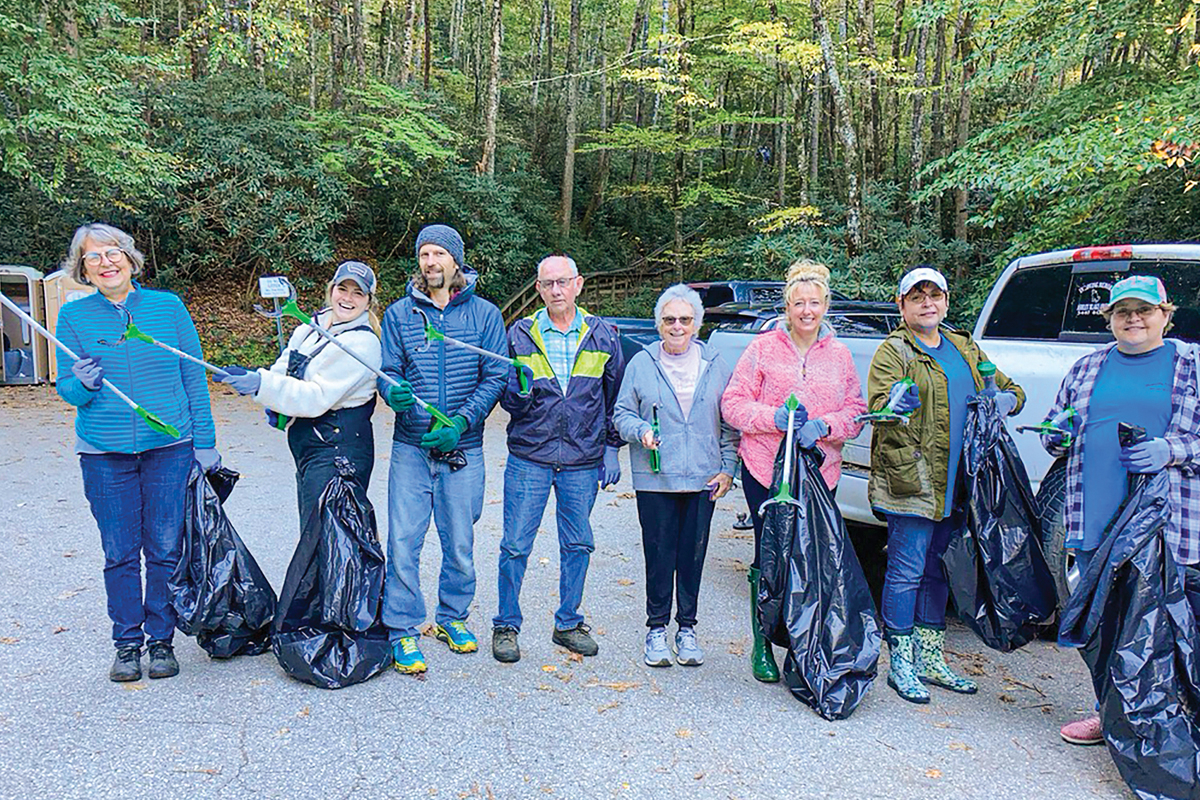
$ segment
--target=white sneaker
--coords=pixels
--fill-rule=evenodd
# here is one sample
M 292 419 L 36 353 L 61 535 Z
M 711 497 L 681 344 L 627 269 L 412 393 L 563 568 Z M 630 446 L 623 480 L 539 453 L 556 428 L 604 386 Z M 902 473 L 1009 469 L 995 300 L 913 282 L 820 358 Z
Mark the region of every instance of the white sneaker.
M 698 645 L 694 629 L 690 627 L 681 627 L 678 631 L 675 638 L 675 650 L 677 663 L 683 666 L 701 666 L 704 661 L 704 652 Z
M 646 637 L 644 653 L 644 660 L 647 666 L 654 667 L 671 667 L 671 655 L 667 645 L 667 635 L 665 627 L 656 627 L 649 630 Z

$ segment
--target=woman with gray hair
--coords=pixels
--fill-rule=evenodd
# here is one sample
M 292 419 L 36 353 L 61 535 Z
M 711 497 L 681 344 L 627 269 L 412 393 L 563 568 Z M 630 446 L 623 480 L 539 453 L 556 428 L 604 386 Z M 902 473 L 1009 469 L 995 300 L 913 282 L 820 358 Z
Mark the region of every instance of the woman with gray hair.
M 656 302 L 655 319 L 662 340 L 646 346 L 628 362 L 613 414 L 613 422 L 624 441 L 641 444 L 630 453 L 645 560 L 647 621 L 644 660 L 649 667 L 671 666 L 666 631 L 675 591 L 677 631 L 674 650 L 679 665 L 700 666 L 705 656 L 696 639 L 697 599 L 715 501 L 729 491 L 737 460 L 737 433 L 721 420 L 720 401 L 731 373 L 719 354 L 694 337 L 704 318 L 701 297 L 687 285 L 679 284 L 667 288 Z
M 155 339 L 199 358 L 203 356 L 193 321 L 180 299 L 172 293 L 144 288 L 135 279 L 145 260 L 128 233 L 102 223 L 81 226 L 75 233 L 63 268 L 77 281 L 97 287 L 96 293 L 64 305 L 57 323 L 57 337 L 81 357 L 75 361 L 59 351 L 57 393 L 77 409 L 75 431 L 85 493 L 98 526 L 105 559 L 104 580 L 117 655 L 108 677 L 115 682 L 141 679 L 141 647 L 148 640 L 150 678 L 172 677 L 180 670 L 171 645 L 176 619 L 167 582 L 180 556 L 184 527 L 184 499 L 187 480 L 195 460 L 207 471 L 220 465 L 205 373 L 201 367 L 154 346 L 121 342 L 130 322 Z M 131 395 L 180 432 L 179 439 L 151 429 L 112 392 L 101 390 L 105 379 Z M 141 562 L 145 557 L 144 593 Z

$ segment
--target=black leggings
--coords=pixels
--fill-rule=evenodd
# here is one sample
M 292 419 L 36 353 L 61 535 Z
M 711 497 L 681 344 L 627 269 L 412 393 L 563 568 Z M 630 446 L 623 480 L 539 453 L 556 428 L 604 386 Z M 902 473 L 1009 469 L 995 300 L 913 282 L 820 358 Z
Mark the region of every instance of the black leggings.
M 770 496 L 769 488 L 765 487 L 756 480 L 744 464 L 741 469 L 742 477 L 742 487 L 750 511 L 754 532 L 754 556 L 751 568 L 760 569 L 760 556 L 763 521 L 759 513 L 759 508 Z M 837 486 L 831 490 L 831 496 L 836 497 Z

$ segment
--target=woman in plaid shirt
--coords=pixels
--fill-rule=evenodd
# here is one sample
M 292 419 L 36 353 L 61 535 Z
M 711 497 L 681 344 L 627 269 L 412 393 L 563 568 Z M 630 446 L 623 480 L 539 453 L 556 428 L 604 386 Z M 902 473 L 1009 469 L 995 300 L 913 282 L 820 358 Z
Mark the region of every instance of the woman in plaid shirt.
M 1077 412 L 1067 422 L 1068 432 L 1042 435 L 1043 446 L 1053 456 L 1067 455 L 1066 548 L 1073 549 L 1081 572 L 1085 572 L 1109 524 L 1125 497 L 1129 474 L 1168 471 L 1172 516 L 1165 538 L 1178 565 L 1200 563 L 1200 477 L 1194 467 L 1200 460 L 1200 410 L 1197 403 L 1197 348 L 1176 339 L 1163 339 L 1177 306 L 1169 302 L 1161 280 L 1148 276 L 1131 276 L 1115 283 L 1102 313 L 1116 341 L 1079 359 L 1065 377 L 1049 415 L 1051 419 L 1068 407 Z M 1060 732 L 1066 741 L 1076 744 L 1102 744 L 1100 719 L 1095 716 L 1064 725 Z M 1133 446 L 1121 449 L 1116 432 L 1119 421 L 1142 426 L 1150 439 Z

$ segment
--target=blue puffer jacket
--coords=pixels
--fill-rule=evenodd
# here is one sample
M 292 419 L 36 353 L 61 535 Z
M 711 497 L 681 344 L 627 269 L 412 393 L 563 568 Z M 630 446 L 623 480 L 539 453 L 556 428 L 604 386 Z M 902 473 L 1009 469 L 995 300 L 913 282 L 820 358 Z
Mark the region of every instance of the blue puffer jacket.
M 494 359 L 488 359 L 442 341 L 427 343 L 422 317 L 413 310 L 418 306 L 427 315 L 431 324 L 446 336 L 501 354 L 506 352 L 505 331 L 499 308 L 475 294 L 476 272 L 464 269 L 467 286 L 450 300 L 445 309 L 440 309 L 410 282 L 407 296 L 389 306 L 382 322 L 382 371 L 396 378 L 410 381 L 415 394 L 451 416 L 462 415 L 470 425 L 458 444 L 465 449 L 481 446 L 484 421 L 495 405 L 504 387 L 509 367 Z M 418 447 L 421 438 L 430 428 L 431 416 L 417 405 L 397 415 L 393 439 Z M 390 384 L 380 378 L 376 385 L 385 398 Z
M 128 318 L 106 297 L 96 293 L 63 305 L 55 335 L 80 356 L 99 358 L 107 379 L 145 409 L 179 430 L 181 439 L 192 439 L 195 449 L 215 447 L 215 431 L 204 369 L 153 345 L 138 341 L 104 345 L 99 340 L 116 343 L 127 328 Z M 88 390 L 72 373 L 73 360 L 59 350 L 57 392 L 67 402 L 77 407 L 76 434 L 86 443 L 103 452 L 133 454 L 173 444 L 178 440 L 153 430 L 109 389 Z M 198 357 L 203 357 L 195 326 L 183 302 L 173 293 L 142 288 L 137 282 L 124 303 L 138 329 L 155 339 Z
M 580 309 L 584 317 L 576 358 L 565 397 L 550 365 L 535 314 L 515 322 L 508 331 L 509 352 L 532 370 L 534 379 L 528 396 L 521 397 L 514 369 L 510 371 L 500 405 L 512 415 L 507 430 L 509 451 L 518 457 L 544 465 L 570 469 L 595 466 L 603 458 L 605 446 L 620 447 L 624 442 L 614 426 L 612 416 L 624 370 L 623 356 L 617 331 L 611 324 Z

